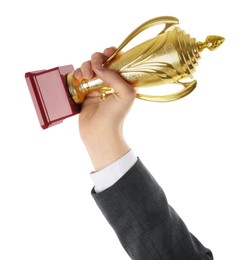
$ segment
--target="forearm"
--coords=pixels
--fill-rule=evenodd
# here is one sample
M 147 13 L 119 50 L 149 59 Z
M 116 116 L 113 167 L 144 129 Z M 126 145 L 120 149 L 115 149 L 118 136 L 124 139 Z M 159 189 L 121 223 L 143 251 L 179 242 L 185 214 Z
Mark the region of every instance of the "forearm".
M 98 171 L 109 165 L 120 158 L 130 150 L 130 149 L 123 137 L 122 132 L 118 131 L 106 131 L 102 133 L 104 134 L 97 134 L 89 133 L 89 137 L 83 139 L 84 142 L 95 171 Z

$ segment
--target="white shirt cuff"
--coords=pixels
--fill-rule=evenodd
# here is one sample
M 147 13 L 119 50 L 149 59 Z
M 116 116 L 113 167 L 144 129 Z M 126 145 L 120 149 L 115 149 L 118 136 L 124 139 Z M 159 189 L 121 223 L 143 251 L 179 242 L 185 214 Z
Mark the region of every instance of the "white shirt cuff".
M 131 149 L 129 152 L 119 159 L 98 172 L 93 172 L 91 173 L 91 177 L 95 187 L 94 188 L 97 193 L 98 193 L 108 188 L 118 181 L 135 163 L 137 160 L 137 158 Z

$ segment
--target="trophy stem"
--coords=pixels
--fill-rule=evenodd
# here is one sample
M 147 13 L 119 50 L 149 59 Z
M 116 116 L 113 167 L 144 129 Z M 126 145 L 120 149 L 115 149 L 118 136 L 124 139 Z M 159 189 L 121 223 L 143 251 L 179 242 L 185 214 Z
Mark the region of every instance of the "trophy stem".
M 92 79 L 87 81 L 85 80 L 79 81 L 74 77 L 73 72 L 72 72 L 67 75 L 67 82 L 69 91 L 71 96 L 76 104 L 82 104 L 84 100 L 86 95 L 90 92 L 102 89 L 104 85 L 104 83 L 101 79 L 96 77 Z

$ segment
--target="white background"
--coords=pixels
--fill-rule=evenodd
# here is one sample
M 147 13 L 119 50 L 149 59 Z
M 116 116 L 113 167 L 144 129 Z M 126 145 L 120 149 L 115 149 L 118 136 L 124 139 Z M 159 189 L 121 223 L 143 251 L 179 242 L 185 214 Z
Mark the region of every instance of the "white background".
M 24 72 L 42 69 L 47 69 L 62 65 L 73 64 L 76 68 L 84 61 L 89 59 L 92 53 L 113 45 L 117 46 L 132 30 L 145 21 L 158 16 L 169 15 L 179 18 L 181 28 L 199 40 L 204 40 L 207 35 L 216 34 L 224 36 L 227 41 L 215 52 L 204 51 L 195 75 L 198 82 L 197 89 L 187 97 L 178 101 L 169 103 L 151 103 L 137 100 L 126 122 L 125 131 L 128 143 L 142 160 L 164 189 L 170 203 L 181 216 L 189 228 L 201 241 L 204 245 L 212 249 L 215 259 L 245 259 L 247 255 L 249 224 L 248 202 L 249 194 L 247 176 L 249 172 L 248 159 L 249 140 L 248 113 L 249 109 L 248 98 L 248 17 L 246 1 L 168 1 L 163 0 L 122 2 L 112 0 L 100 1 L 47 1 L 15 1 L 1 1 L 0 12 L 1 46 L 0 51 L 1 83 L 0 132 L 0 260 L 21 260 L 118 259 L 129 259 L 118 240 L 95 204 L 90 194 L 92 183 L 89 176 L 92 166 L 78 133 L 77 116 L 67 119 L 61 124 L 46 130 L 41 130 L 24 77 Z

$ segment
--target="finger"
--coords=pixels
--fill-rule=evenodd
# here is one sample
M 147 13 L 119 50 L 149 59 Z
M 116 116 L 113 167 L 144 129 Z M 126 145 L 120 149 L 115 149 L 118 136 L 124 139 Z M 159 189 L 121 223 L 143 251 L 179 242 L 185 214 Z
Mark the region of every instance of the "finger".
M 104 51 L 104 55 L 105 55 L 107 59 L 111 57 L 115 52 L 115 56 L 115 58 L 118 58 L 122 53 L 122 51 L 120 51 L 116 53 L 117 49 L 116 47 L 108 47 L 110 48 L 106 48 Z M 112 58 L 114 58 L 113 56 Z
M 82 62 L 81 68 L 80 68 L 84 79 L 88 80 L 92 78 L 94 75 L 94 73 L 92 69 L 91 61 L 87 61 L 83 63 Z
M 76 79 L 79 80 L 79 81 L 83 79 L 83 75 L 80 68 L 79 68 L 75 70 L 73 74 Z
M 96 98 L 96 97 L 100 99 L 101 99 L 102 91 L 100 90 L 94 90 L 96 91 L 92 91 L 88 93 L 85 97 L 85 99 L 90 98 Z
M 116 51 L 116 47 L 108 47 L 110 48 L 106 48 L 103 53 L 104 53 L 104 55 L 108 58 Z
M 94 67 L 100 69 L 98 70 L 104 69 L 103 64 L 106 61 L 107 57 L 103 54 L 105 53 L 98 52 L 94 52 L 96 53 L 92 54 L 91 59 L 91 63 L 93 71 L 94 71 Z

